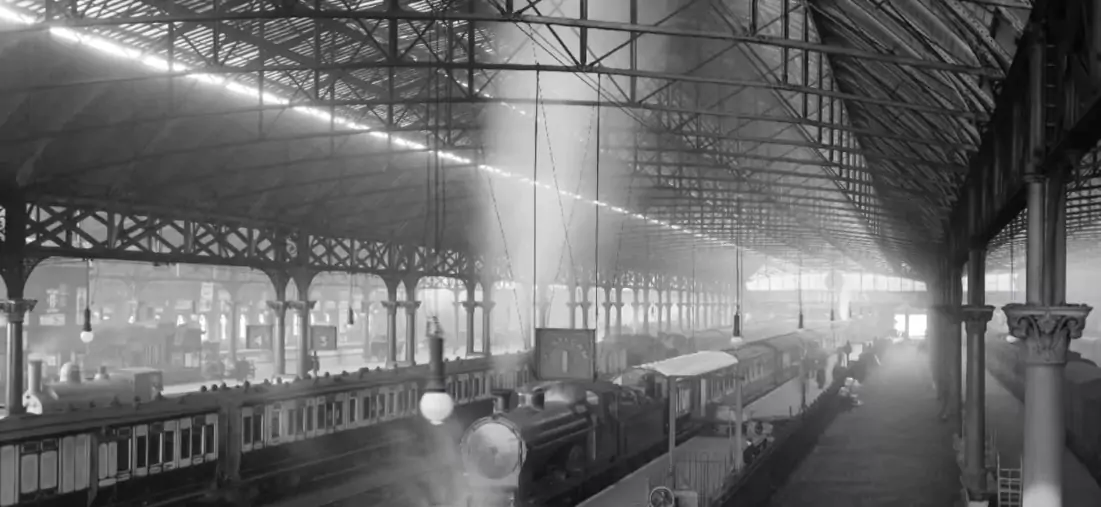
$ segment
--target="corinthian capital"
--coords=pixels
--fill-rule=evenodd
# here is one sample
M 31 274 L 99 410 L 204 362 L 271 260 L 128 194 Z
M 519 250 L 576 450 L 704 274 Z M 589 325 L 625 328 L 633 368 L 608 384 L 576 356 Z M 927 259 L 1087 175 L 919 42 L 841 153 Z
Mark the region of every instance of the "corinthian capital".
M 961 307 L 961 319 L 964 321 L 968 335 L 984 335 L 986 331 L 986 326 L 993 316 L 994 307 L 987 305 L 966 305 Z
M 1067 351 L 1070 340 L 1080 338 L 1083 332 L 1086 319 L 1092 308 L 1086 305 L 1045 306 L 1021 304 L 1009 304 L 1003 307 L 1011 335 L 1024 341 L 1027 349 L 1026 364 L 1064 364 L 1067 360 Z

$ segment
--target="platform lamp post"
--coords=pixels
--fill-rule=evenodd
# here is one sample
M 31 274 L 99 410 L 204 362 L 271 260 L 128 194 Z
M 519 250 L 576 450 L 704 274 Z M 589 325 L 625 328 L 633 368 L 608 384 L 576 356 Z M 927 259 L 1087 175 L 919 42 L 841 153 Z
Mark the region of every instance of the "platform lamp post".
M 94 334 L 91 323 L 91 312 L 90 308 L 91 292 L 92 288 L 91 283 L 91 260 L 88 260 L 86 267 L 86 292 L 84 304 L 82 329 L 79 336 L 80 340 L 85 346 L 85 358 L 90 357 L 90 345 L 94 340 Z
M 437 426 L 443 424 L 452 413 L 454 409 L 454 401 L 446 391 L 444 362 L 443 358 L 444 338 L 437 317 L 433 316 L 430 324 L 431 328 L 428 333 L 429 350 L 430 354 L 429 365 L 429 374 L 426 384 L 425 391 L 420 400 L 419 407 L 422 416 L 432 424 Z

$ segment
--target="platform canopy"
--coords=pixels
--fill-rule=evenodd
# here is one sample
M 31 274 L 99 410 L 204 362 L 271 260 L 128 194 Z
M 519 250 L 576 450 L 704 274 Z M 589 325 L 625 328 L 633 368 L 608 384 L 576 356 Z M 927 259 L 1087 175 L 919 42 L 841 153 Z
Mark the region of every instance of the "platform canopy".
M 571 262 L 708 276 L 703 266 L 728 271 L 733 250 L 821 269 L 855 267 L 921 279 L 965 217 L 964 188 L 998 188 L 984 214 L 994 246 L 1020 244 L 1022 226 L 1010 197 L 1020 180 L 1017 164 L 995 179 L 988 168 L 992 146 L 1017 146 L 1005 137 L 1028 128 L 1003 129 L 1028 79 L 1017 50 L 1036 7 L 1067 3 L 1014 0 L 725 0 L 558 0 L 368 0 L 356 1 L 134 0 L 10 1 L 0 3 L 0 67 L 15 71 L 0 73 L 0 184 L 37 207 L 32 228 L 51 229 L 53 222 L 85 220 L 91 211 L 118 213 L 103 248 L 143 241 L 151 225 L 193 219 L 187 230 L 225 231 L 245 224 L 308 235 L 325 256 L 352 255 L 330 246 L 348 238 L 466 253 L 483 253 L 527 259 L 501 237 L 531 238 L 528 209 L 573 228 L 559 240 Z M 1097 243 L 1101 174 L 1090 136 L 1076 136 L 1067 223 L 1072 252 Z M 1090 86 L 1063 101 L 1081 110 Z M 1076 52 L 1088 46 L 1068 39 L 1049 45 Z M 1060 109 L 1053 122 L 1066 124 L 1078 117 Z M 1077 24 L 1052 37 L 1076 37 Z M 1009 254 L 993 253 L 991 265 L 1005 262 Z M 1061 146 L 1063 126 L 1050 144 Z M 540 191 L 537 205 L 522 201 Z M 541 235 L 562 226 L 540 225 Z
M 701 351 L 664 360 L 637 366 L 633 370 L 650 371 L 669 378 L 676 377 L 680 378 L 706 375 L 738 364 L 738 359 L 734 356 L 725 352 L 717 351 Z

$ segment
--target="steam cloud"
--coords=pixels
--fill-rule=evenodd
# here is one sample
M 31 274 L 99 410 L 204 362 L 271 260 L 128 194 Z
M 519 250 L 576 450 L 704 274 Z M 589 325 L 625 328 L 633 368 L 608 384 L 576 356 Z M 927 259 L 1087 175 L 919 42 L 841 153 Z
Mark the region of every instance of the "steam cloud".
M 492 199 L 487 200 L 487 211 L 482 226 L 491 250 L 509 256 L 512 278 L 524 282 L 513 294 L 501 294 L 500 299 L 515 298 L 523 328 L 530 331 L 532 299 L 531 280 L 545 286 L 568 272 L 570 266 L 593 263 L 597 234 L 595 205 L 557 193 L 567 192 L 621 206 L 634 207 L 624 176 L 631 170 L 621 148 L 633 143 L 637 112 L 602 106 L 599 126 L 601 142 L 598 148 L 597 100 L 605 104 L 627 102 L 631 83 L 628 77 L 553 70 L 576 65 L 581 56 L 581 30 L 567 27 L 542 27 L 507 23 L 496 26 L 495 37 L 510 64 L 543 66 L 547 71 L 505 71 L 496 77 L 494 95 L 515 106 L 493 106 L 487 111 L 486 163 L 542 184 L 546 189 L 497 180 L 491 183 Z M 589 29 L 587 63 L 609 68 L 630 69 L 629 33 Z M 662 71 L 666 42 L 656 35 L 637 38 L 639 70 Z M 622 23 L 630 22 L 629 0 L 604 0 L 589 3 L 588 20 Z M 613 256 L 619 216 L 608 212 L 600 213 L 600 258 Z M 639 2 L 638 23 L 652 23 L 669 14 L 665 0 Z M 567 3 L 551 16 L 579 18 L 578 3 Z

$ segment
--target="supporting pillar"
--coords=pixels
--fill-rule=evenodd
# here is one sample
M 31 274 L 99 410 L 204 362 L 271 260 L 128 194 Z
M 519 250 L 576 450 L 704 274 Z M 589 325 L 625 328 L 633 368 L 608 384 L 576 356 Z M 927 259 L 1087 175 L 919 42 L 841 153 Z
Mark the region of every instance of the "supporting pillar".
M 286 374 L 286 314 L 288 307 L 287 301 L 283 300 L 284 295 L 276 293 L 277 300 L 267 301 L 267 305 L 271 312 L 273 320 L 273 327 L 272 346 L 274 374 L 277 376 Z
M 407 288 L 407 297 L 410 300 L 399 303 L 405 310 L 407 323 L 406 327 L 405 362 L 408 366 L 416 365 L 417 333 L 416 326 L 417 311 L 422 303 L 413 299 L 416 295 L 415 292 Z
M 483 300 L 481 303 L 483 324 L 482 331 L 482 350 L 484 355 L 488 356 L 492 355 L 491 343 L 492 333 L 492 310 L 496 304 L 493 301 L 489 300 L 490 294 L 486 289 L 483 289 Z
M 1010 304 L 1003 307 L 1010 333 L 1025 342 L 1025 405 L 1022 507 L 1062 507 L 1063 459 L 1065 442 L 1063 381 L 1070 340 L 1081 337 L 1091 307 L 1084 305 L 1074 305 L 1065 303 L 1065 182 L 1057 177 L 1049 179 L 1039 164 L 1047 142 L 1044 115 L 1051 76 L 1048 47 L 1044 32 L 1046 23 L 1032 28 L 1027 49 L 1029 68 L 1028 153 L 1033 155 L 1026 161 L 1025 174 L 1027 205 L 1027 239 L 1026 304 Z
M 579 305 L 581 310 L 582 320 L 582 329 L 589 329 L 589 318 L 590 308 L 592 303 L 588 301 L 582 301 Z
M 614 304 L 615 308 L 615 334 L 621 336 L 623 333 L 623 319 L 622 317 L 623 299 L 622 287 L 615 288 L 616 300 Z
M 371 291 L 365 287 L 361 304 L 361 321 L 363 332 L 362 340 L 363 347 L 362 358 L 365 363 L 372 359 L 371 348 L 372 339 L 371 332 L 371 306 L 370 295 Z
M 397 300 L 397 282 L 389 280 L 385 280 L 387 291 L 387 300 L 381 302 L 386 311 L 386 332 L 387 346 L 386 365 L 388 368 L 397 366 L 397 315 L 400 304 Z
M 657 301 L 654 306 L 656 309 L 656 315 L 657 333 L 660 334 L 665 332 L 663 314 L 663 293 L 660 289 L 656 291 Z
M 288 307 L 297 311 L 299 315 L 299 330 L 298 343 L 297 372 L 298 376 L 305 378 L 306 374 L 311 370 L 312 363 L 311 328 L 311 311 L 317 302 L 308 300 L 308 290 L 299 289 L 299 294 L 300 300 L 287 302 Z
M 464 329 L 461 323 L 462 320 L 460 316 L 461 310 L 465 308 L 464 302 L 462 299 L 463 290 L 456 288 L 452 290 L 453 296 L 453 331 L 455 336 L 460 337 Z M 473 345 L 474 339 L 468 332 L 466 339 L 468 355 L 473 349 Z M 474 301 L 473 293 L 473 288 L 469 286 L 466 288 L 467 296 L 466 301 Z
M 9 299 L 0 301 L 0 312 L 6 316 L 8 337 L 7 352 L 8 363 L 6 381 L 7 392 L 6 405 L 8 415 L 16 415 L 25 413 L 23 402 L 25 376 L 24 369 L 25 364 L 23 326 L 25 316 L 35 308 L 36 300 L 22 298 L 22 286 L 14 290 L 9 286 L 8 293 Z
M 686 330 L 685 323 L 685 305 L 686 307 L 685 298 L 685 291 L 679 291 L 677 306 L 678 312 L 678 324 L 679 328 L 682 332 Z
M 642 290 L 641 314 L 642 318 L 642 334 L 646 335 L 650 335 L 650 318 L 649 314 L 650 304 L 649 297 L 650 289 L 646 288 Z
M 234 299 L 227 301 L 228 311 L 228 321 L 227 325 L 228 337 L 222 337 L 228 340 L 228 357 L 229 367 L 236 369 L 238 357 L 238 346 L 240 323 L 239 303 Z M 231 295 L 237 292 L 230 290 Z
M 286 374 L 286 339 L 287 335 L 286 324 L 286 314 L 288 307 L 286 301 L 286 293 L 290 278 L 284 271 L 265 271 L 271 281 L 274 293 L 274 300 L 267 301 L 267 306 L 271 311 L 273 319 L 272 348 L 272 355 L 274 374 L 277 376 Z
M 604 336 L 607 337 L 611 335 L 612 314 L 611 310 L 613 303 L 611 300 L 611 285 L 603 287 L 605 296 L 602 305 L 604 309 Z
M 632 288 L 632 301 L 631 305 L 632 309 L 632 327 L 635 333 L 638 333 L 640 325 L 639 312 L 640 303 L 639 296 L 639 290 L 636 288 Z
M 568 321 L 569 329 L 576 329 L 577 327 L 576 310 L 579 304 L 573 301 L 569 301 L 565 304 L 567 305 L 568 313 L 569 320 Z
M 474 333 L 475 331 L 475 311 L 480 305 L 477 301 L 469 300 L 460 303 L 465 311 L 466 323 L 466 332 L 467 336 L 466 343 L 466 354 L 469 358 L 476 354 Z
M 962 315 L 967 331 L 967 375 L 964 442 L 964 479 L 971 499 L 978 500 L 985 498 L 987 491 L 985 452 L 986 433 L 985 410 L 985 372 L 984 342 L 987 323 L 991 319 L 994 307 L 982 305 L 982 291 L 978 291 L 979 297 L 971 296 L 969 305 L 962 307 Z M 974 285 L 970 283 L 972 291 L 968 294 L 973 294 Z M 974 267 L 968 271 L 974 272 Z

